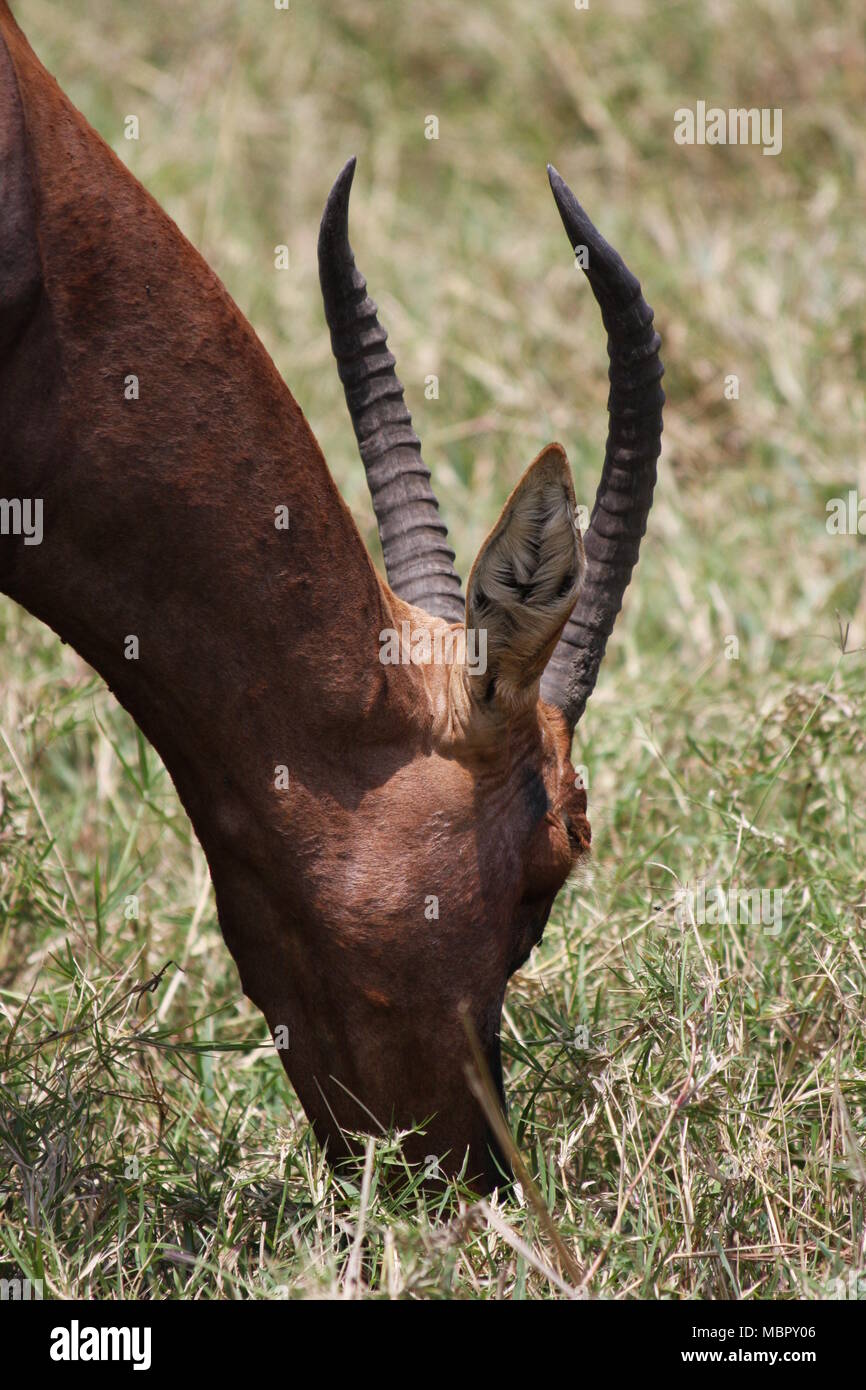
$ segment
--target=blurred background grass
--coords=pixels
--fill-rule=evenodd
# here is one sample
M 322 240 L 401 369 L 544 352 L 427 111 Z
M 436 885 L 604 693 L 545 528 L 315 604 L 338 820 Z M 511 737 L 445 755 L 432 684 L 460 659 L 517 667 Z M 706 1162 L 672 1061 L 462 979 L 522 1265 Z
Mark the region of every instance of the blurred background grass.
M 588 774 L 595 865 L 561 896 L 542 948 L 509 989 L 504 1030 L 514 1131 L 562 1233 L 605 1297 L 829 1297 L 836 1280 L 864 1268 L 866 1076 L 863 1035 L 865 537 L 827 534 L 826 501 L 866 487 L 863 372 L 866 20 L 854 0 L 693 0 L 665 5 L 619 0 L 577 12 L 570 0 L 399 3 L 221 0 L 196 8 L 121 0 L 17 0 L 16 18 L 65 91 L 203 252 L 260 334 L 309 419 L 371 550 L 379 555 L 369 502 L 323 321 L 316 272 L 317 222 L 332 179 L 350 153 L 360 156 L 352 206 L 352 243 L 384 319 L 464 576 L 516 477 L 549 439 L 566 445 L 580 500 L 592 506 L 606 432 L 605 333 L 562 232 L 544 174 L 550 159 L 642 281 L 662 334 L 668 398 L 659 488 L 639 568 L 574 750 Z M 89 670 L 48 631 L 4 600 L 0 605 L 0 1003 L 9 1029 L 0 1041 L 0 1260 L 47 1280 L 46 1292 L 100 1296 L 313 1295 L 539 1297 L 559 1294 L 553 1253 L 518 1192 L 494 1216 L 457 1195 L 442 1222 L 408 1180 L 400 1198 L 379 1182 L 398 1151 L 376 1151 L 363 1261 L 346 1264 L 361 1200 L 359 1184 L 328 1175 L 220 939 L 203 858 L 159 762 Z M 675 145 L 673 112 L 696 103 L 783 108 L 783 152 Z M 675 887 L 696 881 L 785 891 L 784 930 L 675 922 Z M 274 246 L 289 246 L 290 270 L 274 270 Z M 140 920 L 124 917 L 126 895 L 139 895 Z M 140 118 L 140 140 L 123 138 L 128 114 Z M 589 1026 L 589 1049 L 572 1046 L 577 1025 Z M 739 377 L 739 400 L 724 397 L 728 375 Z M 173 959 L 153 991 L 137 989 Z

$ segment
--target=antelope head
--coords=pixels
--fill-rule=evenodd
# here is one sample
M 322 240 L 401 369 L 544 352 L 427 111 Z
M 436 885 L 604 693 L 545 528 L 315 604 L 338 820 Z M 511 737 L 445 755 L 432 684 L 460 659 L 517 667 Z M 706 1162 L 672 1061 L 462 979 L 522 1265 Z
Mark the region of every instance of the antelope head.
M 423 1126 L 405 1145 L 410 1162 L 435 1152 L 443 1170 L 490 1188 L 504 1170 L 485 1118 L 467 1083 L 467 1017 L 501 1095 L 500 1017 L 507 982 L 540 938 L 556 895 L 590 844 L 585 795 L 569 759 L 572 734 L 592 689 L 647 524 L 662 433 L 659 340 L 638 283 L 553 169 L 548 172 L 558 211 L 600 307 L 610 351 L 610 429 L 600 484 L 586 536 L 580 538 L 569 462 L 555 443 L 529 465 L 485 540 L 463 593 L 385 336 L 347 241 L 351 160 L 327 199 L 319 241 L 320 278 L 333 347 L 371 490 L 388 582 L 378 576 L 304 417 L 248 323 L 192 246 L 56 87 L 0 1 L 0 491 L 6 499 L 42 502 L 42 544 L 12 534 L 0 537 L 0 588 L 58 631 L 99 671 L 164 759 L 209 860 L 221 926 L 246 991 L 281 1042 L 280 1058 L 329 1157 L 350 1152 L 352 1132 Z

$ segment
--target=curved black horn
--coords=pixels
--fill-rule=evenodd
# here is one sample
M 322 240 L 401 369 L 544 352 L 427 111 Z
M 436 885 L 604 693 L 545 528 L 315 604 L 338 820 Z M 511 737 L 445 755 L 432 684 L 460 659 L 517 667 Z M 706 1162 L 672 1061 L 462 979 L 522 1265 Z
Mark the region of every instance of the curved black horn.
M 605 649 L 638 555 L 652 501 L 661 442 L 664 395 L 660 382 L 664 370 L 659 357 L 660 337 L 653 329 L 653 312 L 643 298 L 639 282 L 598 232 L 556 170 L 548 165 L 548 177 L 561 218 L 573 249 L 586 248 L 585 273 L 600 307 L 608 338 L 610 392 L 608 402 L 609 426 L 603 471 L 585 540 L 587 571 L 579 598 L 548 665 L 542 683 L 542 697 L 562 709 L 573 731 L 594 688 Z
M 348 238 L 348 203 L 356 162 L 353 156 L 342 169 L 330 193 L 321 222 L 318 247 L 320 281 L 332 345 L 370 489 L 389 583 L 399 597 L 451 622 L 464 620 L 464 603 L 461 587 L 430 479 L 395 370 L 395 359 L 387 348 L 387 334 L 378 321 L 376 304 L 366 294 L 366 281 L 357 268 Z

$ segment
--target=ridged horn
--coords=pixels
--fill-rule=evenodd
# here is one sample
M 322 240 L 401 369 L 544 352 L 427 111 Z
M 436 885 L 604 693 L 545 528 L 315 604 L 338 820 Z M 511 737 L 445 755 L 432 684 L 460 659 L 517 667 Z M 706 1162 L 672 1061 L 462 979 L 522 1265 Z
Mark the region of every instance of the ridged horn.
M 610 391 L 608 400 L 609 426 L 602 475 L 584 542 L 588 569 L 579 597 L 542 679 L 542 697 L 562 709 L 572 731 L 581 717 L 596 681 L 603 656 L 635 564 L 651 507 L 661 443 L 664 394 L 660 382 L 664 371 L 659 356 L 660 339 L 653 327 L 653 312 L 642 296 L 640 284 L 615 250 L 602 238 L 557 171 L 548 164 L 551 189 L 572 248 L 586 247 L 588 265 L 583 268 L 599 306 L 608 337 Z
M 343 167 L 328 197 L 320 227 L 318 250 L 320 283 L 333 350 L 366 473 L 379 532 L 389 585 L 403 599 L 449 621 L 464 621 L 464 599 L 431 481 L 395 369 L 395 358 L 387 348 L 387 334 L 379 322 L 375 303 L 367 296 L 365 279 L 357 268 L 348 237 L 348 204 L 356 163 L 354 156 Z

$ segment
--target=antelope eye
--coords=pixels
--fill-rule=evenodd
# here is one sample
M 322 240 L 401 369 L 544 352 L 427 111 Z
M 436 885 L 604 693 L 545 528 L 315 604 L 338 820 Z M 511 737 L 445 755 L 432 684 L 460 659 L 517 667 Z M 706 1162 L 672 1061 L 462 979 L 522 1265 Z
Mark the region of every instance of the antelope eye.
M 560 815 L 567 834 L 570 846 L 576 850 L 583 851 L 589 846 L 589 827 L 584 817 L 579 817 L 576 826 L 567 811 L 563 810 Z

